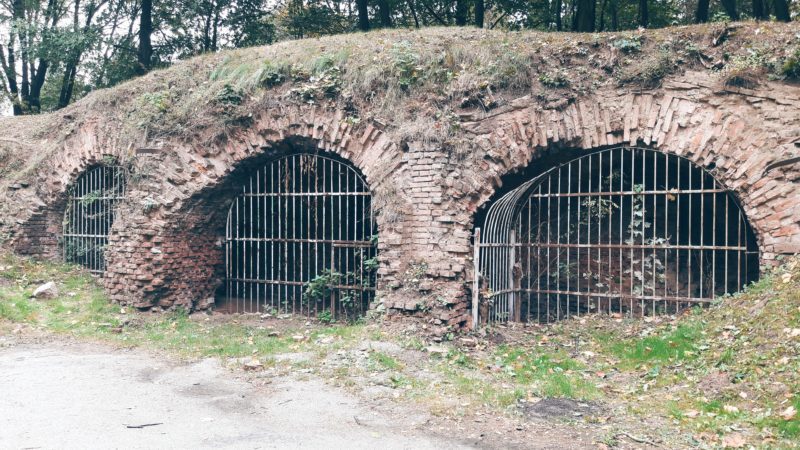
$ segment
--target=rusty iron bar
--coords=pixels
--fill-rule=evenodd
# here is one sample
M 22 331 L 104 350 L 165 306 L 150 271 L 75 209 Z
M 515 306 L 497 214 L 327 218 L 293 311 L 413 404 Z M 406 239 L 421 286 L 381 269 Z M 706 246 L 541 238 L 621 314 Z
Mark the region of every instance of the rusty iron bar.
M 271 312 L 300 314 L 312 316 L 328 310 L 333 317 L 353 318 L 364 314 L 375 295 L 375 280 L 374 259 L 377 253 L 375 222 L 371 204 L 371 194 L 365 180 L 350 164 L 335 158 L 313 153 L 296 153 L 272 160 L 252 174 L 230 206 L 226 228 L 225 253 L 225 297 L 234 312 Z
M 478 317 L 478 322 L 533 321 L 544 323 L 594 312 L 640 315 L 678 312 L 690 306 L 707 304 L 717 296 L 737 291 L 758 277 L 759 251 L 756 238 L 734 196 L 709 173 L 685 158 L 639 147 L 618 146 L 591 153 L 551 168 L 502 196 L 491 205 L 482 228 L 475 229 L 481 236 L 476 251 L 474 288 L 479 298 L 473 302 L 485 317 Z M 488 307 L 480 309 L 481 302 L 486 302 Z
M 100 165 L 86 171 L 69 187 L 62 232 L 62 252 L 64 261 L 85 266 L 91 274 L 102 275 L 105 271 L 106 266 L 104 253 L 108 243 L 108 235 L 115 218 L 117 204 L 125 197 L 126 173 L 122 167 L 114 165 Z

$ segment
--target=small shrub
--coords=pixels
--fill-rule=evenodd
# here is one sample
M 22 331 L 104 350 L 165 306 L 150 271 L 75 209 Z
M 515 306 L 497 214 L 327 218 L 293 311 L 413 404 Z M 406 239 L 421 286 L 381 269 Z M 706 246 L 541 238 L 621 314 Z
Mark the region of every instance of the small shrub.
M 415 84 L 420 80 L 422 73 L 422 69 L 420 66 L 420 56 L 414 52 L 409 41 L 403 41 L 393 45 L 391 51 L 391 56 L 397 81 L 402 90 L 406 90 L 411 86 Z
M 618 75 L 619 82 L 623 84 L 634 83 L 639 84 L 646 88 L 653 88 L 659 86 L 663 78 L 672 72 L 676 66 L 673 56 L 671 52 L 663 50 L 646 58 L 640 62 L 633 63 L 622 69 Z
M 538 78 L 540 82 L 546 87 L 551 88 L 563 88 L 569 86 L 570 83 L 567 72 L 563 70 L 555 70 L 557 71 L 546 73 L 541 73 Z
M 244 95 L 242 91 L 236 89 L 229 84 L 224 84 L 223 86 L 217 94 L 215 99 L 219 104 L 227 106 L 236 106 L 241 105 L 243 101 Z
M 789 79 L 800 80 L 800 46 L 795 49 L 795 51 L 789 57 L 784 60 L 780 71 L 781 75 Z
M 326 309 L 318 313 L 317 318 L 321 323 L 326 324 L 330 324 L 334 322 L 334 318 L 332 312 L 328 309 Z
M 640 52 L 642 47 L 642 40 L 641 36 L 630 36 L 616 39 L 611 43 L 612 47 L 619 49 L 622 52 L 627 54 L 636 53 Z
M 266 87 L 273 87 L 282 84 L 286 80 L 286 76 L 281 69 L 270 62 L 266 61 L 263 66 L 261 71 L 260 78 L 260 84 Z

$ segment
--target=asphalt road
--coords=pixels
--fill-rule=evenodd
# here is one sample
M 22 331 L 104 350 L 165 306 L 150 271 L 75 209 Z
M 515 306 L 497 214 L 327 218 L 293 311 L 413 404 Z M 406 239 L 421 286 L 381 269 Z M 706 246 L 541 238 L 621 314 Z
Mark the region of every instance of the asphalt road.
M 421 431 L 417 426 L 424 418 L 406 412 L 390 417 L 344 392 L 313 379 L 277 379 L 263 387 L 239 379 L 212 358 L 191 364 L 177 363 L 140 352 L 114 349 L 96 345 L 46 343 L 17 345 L 0 350 L 0 449 L 189 449 L 212 448 L 261 449 L 270 448 L 293 449 L 422 449 L 465 448 L 462 444 Z

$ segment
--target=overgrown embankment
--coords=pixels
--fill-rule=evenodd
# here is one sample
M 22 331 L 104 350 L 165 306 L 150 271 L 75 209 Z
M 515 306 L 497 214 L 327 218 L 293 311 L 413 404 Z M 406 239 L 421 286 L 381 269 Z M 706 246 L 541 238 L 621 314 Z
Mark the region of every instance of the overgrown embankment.
M 272 374 L 313 373 L 354 390 L 424 406 L 443 420 L 483 423 L 493 417 L 516 424 L 522 434 L 532 422 L 574 427 L 588 433 L 599 444 L 613 447 L 649 443 L 669 447 L 735 447 L 747 445 L 794 449 L 800 435 L 800 261 L 793 259 L 769 273 L 745 292 L 720 300 L 708 310 L 699 310 L 672 317 L 639 320 L 604 316 L 590 316 L 553 325 L 489 329 L 473 335 L 452 336 L 444 343 L 426 342 L 419 338 L 422 324 L 323 325 L 295 319 L 253 315 L 186 315 L 182 313 L 138 313 L 108 303 L 99 287 L 82 270 L 72 267 L 33 262 L 8 256 L 0 258 L 0 333 L 55 334 L 151 349 L 182 357 L 222 357 L 230 366 L 266 376 Z M 29 298 L 37 285 L 55 279 L 59 292 L 54 300 Z
M 656 88 L 666 79 L 681 77 L 688 69 L 718 73 L 720 87 L 751 87 L 771 81 L 789 81 L 800 78 L 800 30 L 797 23 L 757 23 L 713 24 L 626 32 L 582 34 L 578 33 L 506 32 L 465 28 L 431 28 L 419 30 L 386 30 L 285 42 L 265 47 L 234 50 L 194 58 L 110 89 L 97 91 L 62 111 L 35 117 L 0 119 L 4 135 L 0 142 L 0 188 L 26 179 L 34 170 L 35 163 L 49 159 L 78 128 L 92 122 L 115 129 L 115 144 L 123 148 L 143 146 L 160 139 L 192 139 L 199 135 L 219 140 L 236 127 L 246 127 L 255 112 L 265 108 L 280 113 L 280 105 L 296 102 L 333 106 L 349 113 L 348 121 L 355 125 L 377 121 L 394 133 L 398 141 L 418 139 L 456 147 L 467 145 L 459 130 L 460 116 L 499 111 L 519 96 L 529 95 L 539 100 L 543 108 L 559 109 L 582 96 L 621 86 L 637 90 Z

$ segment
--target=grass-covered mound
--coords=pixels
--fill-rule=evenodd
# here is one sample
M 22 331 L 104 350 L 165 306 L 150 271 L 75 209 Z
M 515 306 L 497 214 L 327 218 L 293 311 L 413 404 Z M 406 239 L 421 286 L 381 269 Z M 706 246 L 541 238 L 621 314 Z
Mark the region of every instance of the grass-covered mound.
M 800 24 L 762 23 L 712 24 L 627 32 L 580 34 L 575 33 L 507 32 L 469 28 L 430 28 L 419 30 L 383 30 L 285 42 L 269 46 L 227 51 L 197 57 L 106 90 L 97 91 L 62 111 L 36 117 L 0 119 L 0 187 L 25 178 L 81 126 L 92 120 L 111 129 L 119 147 L 139 146 L 156 139 L 220 138 L 233 128 L 246 127 L 255 112 L 290 103 L 313 103 L 343 109 L 354 126 L 378 120 L 400 141 L 414 139 L 433 141 L 452 146 L 467 145 L 460 137 L 459 124 L 463 113 L 495 112 L 517 97 L 528 95 L 546 107 L 560 108 L 579 97 L 625 85 L 637 90 L 658 87 L 665 79 L 681 76 L 687 69 L 717 73 L 720 85 L 754 87 L 769 80 L 796 80 L 800 55 Z

